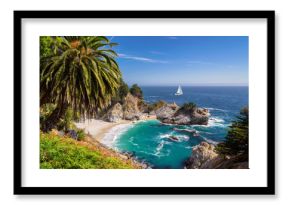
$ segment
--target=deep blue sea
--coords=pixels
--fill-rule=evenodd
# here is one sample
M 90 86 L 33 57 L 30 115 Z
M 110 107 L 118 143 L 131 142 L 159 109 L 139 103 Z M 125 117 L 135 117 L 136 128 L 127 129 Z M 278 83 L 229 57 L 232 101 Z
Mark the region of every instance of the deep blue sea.
M 175 126 L 171 125 L 163 125 L 158 120 L 154 120 L 139 122 L 133 125 L 125 126 L 121 126 L 112 131 L 112 133 L 121 133 L 117 136 L 115 135 L 111 140 L 110 146 L 120 151 L 133 153 L 139 160 L 148 163 L 152 168 L 163 169 L 165 168 L 176 169 L 184 168 L 184 162 L 191 154 L 192 147 L 198 144 L 202 141 L 206 141 L 214 144 L 223 140 L 227 133 L 228 128 L 231 123 L 239 113 L 240 109 L 248 105 L 248 87 L 224 87 L 220 86 L 212 87 L 204 87 L 200 86 L 190 87 L 182 87 L 183 95 L 179 96 L 174 95 L 178 87 L 155 87 L 146 86 L 142 87 L 145 101 L 151 103 L 161 100 L 172 103 L 174 102 L 179 105 L 181 105 L 186 102 L 194 102 L 200 107 L 209 109 L 211 115 L 208 125 Z M 198 131 L 199 136 L 195 137 L 190 133 L 175 130 L 172 128 L 189 129 L 194 129 Z M 174 141 L 169 138 L 171 136 L 177 137 L 180 141 Z

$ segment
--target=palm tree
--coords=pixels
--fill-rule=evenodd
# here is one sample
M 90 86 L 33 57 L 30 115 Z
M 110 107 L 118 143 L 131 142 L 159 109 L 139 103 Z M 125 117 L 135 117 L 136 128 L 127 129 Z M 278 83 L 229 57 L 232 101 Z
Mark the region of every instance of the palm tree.
M 52 55 L 41 58 L 40 67 L 40 106 L 47 103 L 52 103 L 57 106 L 47 121 L 46 130 L 51 129 L 55 124 L 64 114 L 67 108 L 72 107 L 74 114 L 78 113 L 82 116 L 90 117 L 94 117 L 100 109 L 107 107 L 110 103 L 111 97 L 115 95 L 120 83 L 121 75 L 117 62 L 113 59 L 118 56 L 112 47 L 118 44 L 112 43 L 105 37 L 97 36 L 98 37 L 90 36 L 72 36 L 66 37 L 52 37 L 55 42 L 52 49 L 54 51 Z

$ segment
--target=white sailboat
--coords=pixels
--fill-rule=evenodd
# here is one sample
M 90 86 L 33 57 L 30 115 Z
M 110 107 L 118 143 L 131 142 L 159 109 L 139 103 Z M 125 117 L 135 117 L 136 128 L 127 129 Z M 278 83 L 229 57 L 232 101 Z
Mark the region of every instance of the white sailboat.
M 183 92 L 181 86 L 179 84 L 179 86 L 176 93 L 174 94 L 177 95 L 183 95 Z

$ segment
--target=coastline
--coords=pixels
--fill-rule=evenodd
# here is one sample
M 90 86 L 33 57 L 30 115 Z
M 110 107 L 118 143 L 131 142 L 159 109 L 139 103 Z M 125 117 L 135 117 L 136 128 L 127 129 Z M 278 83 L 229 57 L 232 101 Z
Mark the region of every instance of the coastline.
M 145 117 L 138 121 L 122 120 L 118 122 L 108 122 L 103 120 L 97 119 L 86 119 L 85 121 L 81 122 L 75 122 L 76 127 L 80 129 L 84 129 L 85 132 L 90 135 L 94 139 L 101 143 L 103 143 L 102 142 L 106 136 L 108 134 L 113 131 L 119 131 L 115 129 L 119 127 L 118 126 L 124 125 L 124 127 L 131 125 L 133 125 L 138 122 L 140 122 L 144 120 L 152 120 L 156 119 L 156 116 L 151 116 L 153 115 Z M 117 135 L 120 133 L 115 133 L 113 134 Z
M 101 120 L 91 119 L 87 119 L 83 122 L 79 122 L 74 124 L 78 127 L 76 128 L 84 129 L 85 132 L 93 138 L 100 142 L 102 141 L 102 140 L 109 131 L 113 128 L 119 125 L 128 125 L 132 123 L 132 121 L 124 120 L 115 123 L 113 122 L 108 122 Z

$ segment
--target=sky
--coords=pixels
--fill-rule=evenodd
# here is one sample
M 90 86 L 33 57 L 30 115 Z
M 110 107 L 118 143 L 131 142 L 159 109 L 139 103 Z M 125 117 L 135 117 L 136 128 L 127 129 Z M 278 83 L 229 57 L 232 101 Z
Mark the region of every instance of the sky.
M 122 73 L 124 81 L 130 85 L 136 83 L 142 86 L 150 85 L 171 86 L 179 85 L 188 86 L 194 85 L 215 86 L 248 86 L 248 36 L 154 36 L 110 36 L 111 42 L 120 44 L 113 49 L 119 54 L 117 61 Z

